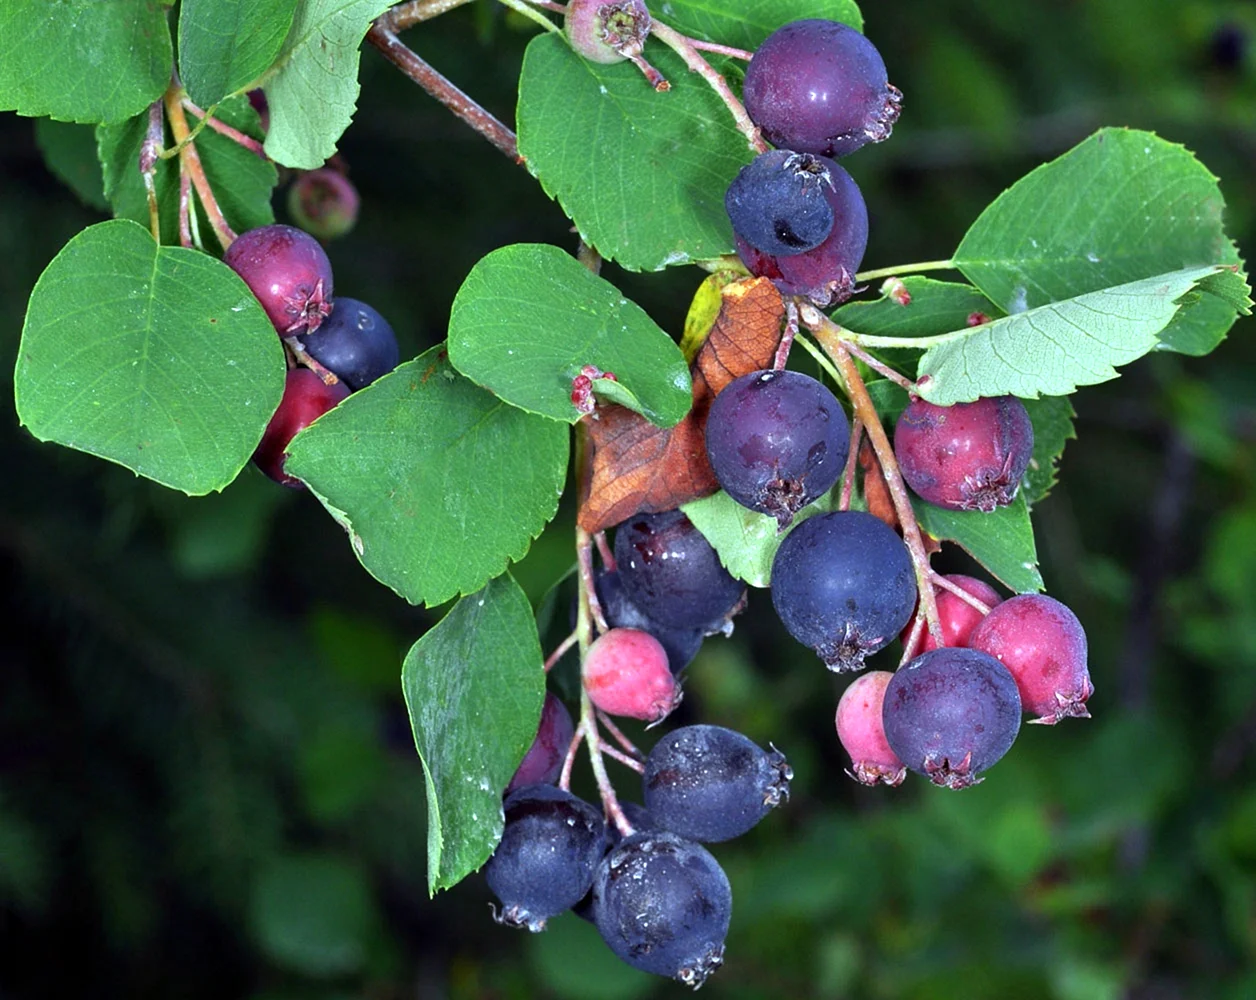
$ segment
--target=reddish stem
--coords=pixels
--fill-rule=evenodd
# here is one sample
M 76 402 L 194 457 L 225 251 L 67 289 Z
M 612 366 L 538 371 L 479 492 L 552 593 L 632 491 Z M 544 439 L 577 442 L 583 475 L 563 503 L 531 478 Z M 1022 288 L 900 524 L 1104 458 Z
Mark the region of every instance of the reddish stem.
M 934 585 L 950 592 L 980 612 L 984 615 L 990 613 L 991 607 L 935 571 L 931 571 L 931 580 Z
M 602 742 L 599 744 L 600 752 L 612 757 L 639 774 L 643 773 L 644 767 L 642 761 L 627 754 L 607 743 Z
M 595 580 L 592 562 L 592 544 L 588 533 L 578 529 L 578 537 L 577 552 L 580 582 L 584 597 L 587 601 L 593 624 L 601 634 L 610 631 L 596 593 Z
M 571 774 L 578 749 L 585 736 L 584 727 L 582 723 L 576 730 L 569 745 L 557 785 L 564 790 L 569 790 Z
M 190 226 L 191 188 L 190 178 L 184 171 L 180 170 L 179 179 L 180 185 L 179 208 L 178 212 L 180 240 L 181 245 L 186 248 L 192 248 L 194 244 Z
M 156 165 L 160 158 L 164 137 L 164 126 L 162 114 L 162 100 L 157 100 L 150 105 L 147 134 L 142 144 L 139 159 L 139 168 L 145 189 L 150 222 L 150 229 L 155 241 L 160 244 L 161 240 L 159 207 L 155 187 L 155 177 Z
M 409 2 L 400 4 L 381 15 L 380 20 L 386 20 L 393 31 L 400 31 L 470 2 L 470 0 L 412 0 Z
M 858 462 L 858 455 L 862 437 L 863 425 L 859 418 L 855 417 L 852 423 L 849 449 L 844 472 L 838 510 L 843 511 L 849 511 Z
M 697 39 L 690 37 L 689 42 L 696 50 L 707 51 L 748 62 L 753 56 L 753 52 L 729 46 Z
M 207 115 L 207 113 L 185 97 L 181 102 L 184 108 L 205 123 L 209 128 L 216 131 L 264 159 L 269 159 L 264 151 L 262 143 L 214 117 Z
M 227 222 L 215 198 L 194 143 L 189 141 L 189 129 L 181 100 L 181 89 L 173 81 L 164 98 L 167 116 L 173 136 L 179 148 L 180 167 L 190 178 L 217 238 L 224 250 L 234 241 L 236 235 Z
M 550 655 L 546 660 L 544 664 L 544 669 L 547 674 L 559 660 L 578 642 L 579 634 L 577 630 L 573 630 L 563 641 Z
M 775 354 L 772 366 L 773 370 L 781 370 L 785 367 L 799 328 L 799 317 L 796 303 L 792 300 L 786 300 L 786 322 L 782 337 Z
M 899 665 L 900 668 L 915 658 L 915 651 L 923 636 L 925 625 L 925 620 L 917 615 L 914 618 L 909 636 L 904 645 L 903 652 Z
M 852 342 L 846 340 L 845 345 L 849 352 L 878 373 L 899 385 L 910 393 L 914 393 L 918 390 L 916 384 L 905 376 L 898 372 Z
M 612 736 L 627 753 L 637 760 L 643 759 L 642 753 L 622 732 L 608 714 L 599 709 L 596 714 L 600 722 L 605 726 Z
M 334 385 L 341 381 L 339 377 L 320 363 L 306 352 L 296 335 L 283 338 L 284 342 L 297 362 L 315 372 L 326 385 Z

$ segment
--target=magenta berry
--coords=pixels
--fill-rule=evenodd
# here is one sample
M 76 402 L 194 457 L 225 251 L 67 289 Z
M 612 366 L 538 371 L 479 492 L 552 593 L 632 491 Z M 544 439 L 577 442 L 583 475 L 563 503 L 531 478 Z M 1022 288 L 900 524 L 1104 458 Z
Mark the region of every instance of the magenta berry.
M 584 685 L 594 706 L 612 715 L 635 718 L 654 723 L 666 717 L 680 701 L 680 694 L 669 665 L 667 652 L 657 638 L 644 631 L 630 628 L 614 628 L 602 635 L 590 646 L 584 665 Z
M 328 168 L 301 172 L 288 190 L 288 210 L 294 221 L 304 230 L 321 240 L 336 239 L 349 233 L 356 223 L 360 204 L 359 194 L 353 184 L 341 172 Z
M 827 156 L 843 156 L 870 142 L 879 142 L 888 138 L 899 115 L 902 94 L 888 82 L 886 67 L 875 46 L 856 30 L 833 20 L 809 19 L 788 23 L 771 34 L 757 49 L 747 68 L 744 86 L 744 101 L 748 114 L 769 142 L 780 147 Z
M 907 770 L 886 739 L 882 714 L 885 691 L 894 675 L 887 671 L 870 671 L 857 677 L 846 689 L 837 707 L 835 721 L 838 738 L 852 759 L 851 777 L 865 785 L 873 786 L 879 783 L 897 787 L 904 779 Z
M 522 786 L 536 784 L 550 784 L 557 780 L 574 734 L 573 720 L 565 705 L 551 693 L 547 692 L 544 701 L 536 736 L 505 790 L 506 795 Z
M 332 309 L 333 280 L 330 262 L 322 248 L 312 236 L 291 226 L 276 224 L 253 229 L 238 236 L 226 250 L 223 261 L 241 276 L 259 301 L 281 336 L 295 336 L 316 330 Z
M 948 647 L 966 647 L 970 645 L 969 638 L 974 628 L 985 617 L 984 613 L 952 592 L 940 587 L 935 587 L 935 596 L 943 640 L 942 645 Z M 1001 603 L 1003 599 L 994 588 L 982 580 L 961 574 L 950 574 L 944 578 L 991 608 Z M 939 647 L 926 627 L 922 633 L 922 637 L 914 653 L 922 653 Z M 922 615 L 918 606 L 915 614 L 901 635 L 905 643 Z
M 342 381 L 328 386 L 311 369 L 300 367 L 288 371 L 283 395 L 278 408 L 268 424 L 252 459 L 260 470 L 275 481 L 294 488 L 305 488 L 300 480 L 285 473 L 283 468 L 288 445 L 296 434 L 349 395 L 348 387 Z
M 883 719 L 885 736 L 891 748 L 910 770 L 925 775 L 935 784 L 956 790 L 981 782 L 980 775 L 1004 756 L 1018 735 L 1022 705 L 1015 681 L 1005 666 L 986 653 L 971 649 L 943 647 L 920 655 L 894 674 L 884 694 Z
M 845 301 L 853 292 L 855 275 L 862 260 L 868 239 L 868 218 L 866 205 L 858 186 L 849 173 L 832 160 L 817 157 L 832 183 L 821 186 L 821 191 L 832 209 L 834 222 L 827 238 L 814 248 L 786 256 L 775 256 L 757 249 L 739 235 L 735 234 L 738 255 L 753 275 L 770 278 L 783 294 L 804 296 L 821 307 Z
M 643 0 L 569 0 L 566 9 L 564 24 L 565 33 L 575 51 L 592 62 L 610 64 L 640 55 L 652 24 L 651 16 Z
M 1076 615 L 1064 604 L 1046 595 L 1030 594 L 1013 597 L 992 610 L 971 634 L 968 645 L 993 656 L 1007 667 L 1017 684 L 1025 711 L 1037 716 L 1033 722 L 1052 725 L 1067 717 L 1090 718 L 1086 703 L 1094 689 L 1088 672 L 1086 635 Z
M 894 435 L 894 451 L 903 476 L 912 490 L 929 503 L 946 508 L 989 512 L 1013 502 L 1032 456 L 1034 439 L 1032 423 L 1022 402 L 1013 396 L 1000 396 L 942 407 L 914 397 L 897 422 Z

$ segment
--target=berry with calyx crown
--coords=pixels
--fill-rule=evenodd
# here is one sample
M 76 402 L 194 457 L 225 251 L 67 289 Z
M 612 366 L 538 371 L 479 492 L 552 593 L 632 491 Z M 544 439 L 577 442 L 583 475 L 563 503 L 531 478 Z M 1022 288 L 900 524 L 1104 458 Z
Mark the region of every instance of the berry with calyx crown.
M 785 150 L 773 150 L 762 154 L 740 171 L 725 193 L 725 208 L 736 235 L 761 252 L 779 256 L 787 256 L 813 249 L 829 237 L 834 223 L 833 209 L 823 190 L 833 184 L 824 160 L 813 155 Z
M 852 768 L 847 773 L 861 784 L 872 786 L 881 783 L 892 786 L 901 785 L 907 770 L 886 739 L 883 718 L 883 704 L 886 689 L 894 675 L 887 671 L 870 671 L 860 675 L 847 687 L 838 704 L 835 716 L 835 727 L 840 741 L 852 760 Z
M 333 285 L 331 264 L 321 246 L 311 235 L 291 226 L 275 224 L 252 229 L 237 236 L 224 253 L 223 259 L 245 282 L 261 304 L 281 336 L 293 336 L 315 331 L 330 313 Z
M 589 61 L 605 64 L 617 63 L 641 54 L 652 23 L 652 18 L 643 0 L 568 0 L 564 17 L 564 31 L 574 50 Z
M 654 724 L 666 717 L 680 703 L 681 695 L 669 666 L 667 652 L 656 638 L 645 631 L 629 628 L 612 628 L 590 645 L 583 667 L 584 685 L 593 704 L 608 714 L 638 719 Z
M 400 359 L 399 347 L 392 327 L 380 313 L 367 303 L 347 297 L 338 297 L 332 305 L 331 313 L 316 332 L 300 337 L 304 348 L 314 359 L 343 379 L 355 392 L 395 369 Z

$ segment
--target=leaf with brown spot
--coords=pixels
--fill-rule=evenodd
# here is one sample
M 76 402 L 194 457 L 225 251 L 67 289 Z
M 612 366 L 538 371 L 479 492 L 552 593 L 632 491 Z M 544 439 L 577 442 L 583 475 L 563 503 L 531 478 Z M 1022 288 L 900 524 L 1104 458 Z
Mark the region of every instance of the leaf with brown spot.
M 581 527 L 590 532 L 609 528 L 636 514 L 670 510 L 719 489 L 705 454 L 704 425 L 713 397 L 735 378 L 770 366 L 781 339 L 785 304 L 769 279 L 753 278 L 733 282 L 720 289 L 721 305 L 714 322 L 691 367 L 693 402 L 690 412 L 673 428 L 659 428 L 638 414 L 621 406 L 599 404 L 593 417 L 586 418 L 589 438 L 588 475 L 582 484 L 579 520 Z

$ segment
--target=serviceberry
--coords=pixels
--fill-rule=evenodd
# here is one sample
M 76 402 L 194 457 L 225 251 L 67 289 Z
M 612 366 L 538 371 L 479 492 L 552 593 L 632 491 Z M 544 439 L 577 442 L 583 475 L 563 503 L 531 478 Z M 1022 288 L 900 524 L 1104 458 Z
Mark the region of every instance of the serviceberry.
M 600 865 L 593 883 L 594 923 L 606 943 L 617 956 L 635 969 L 673 978 L 696 989 L 722 964 L 725 941 L 731 916 L 731 890 L 726 876 L 712 855 L 701 846 L 670 833 L 645 832 L 628 837 L 610 851 Z
M 891 748 L 909 769 L 926 776 L 935 784 L 957 790 L 981 782 L 980 774 L 1001 759 L 1014 742 L 1020 727 L 1021 703 L 1015 680 L 1004 665 L 986 653 L 973 649 L 943 647 L 920 655 L 894 674 L 885 691 L 883 709 L 884 733 Z
M 651 634 L 660 642 L 667 654 L 669 667 L 673 675 L 678 676 L 696 655 L 704 640 L 704 630 L 699 628 L 671 628 L 654 623 L 627 596 L 618 572 L 601 572 L 596 579 L 596 592 L 607 622 L 612 628 L 623 627 L 642 630 Z
M 949 647 L 965 647 L 970 645 L 969 638 L 973 630 L 985 615 L 975 607 L 945 588 L 934 587 L 935 597 L 943 639 L 942 645 Z M 944 578 L 991 608 L 1001 603 L 1003 599 L 994 588 L 980 579 L 960 574 L 950 574 Z M 913 653 L 925 652 L 939 647 L 926 627 L 922 632 L 922 637 Z M 919 606 L 901 636 L 905 643 L 923 615 Z
M 646 757 L 643 779 L 644 803 L 658 825 L 683 837 L 700 842 L 715 842 L 733 839 L 749 830 L 788 796 L 792 770 L 779 750 L 765 751 L 747 737 L 735 731 L 712 725 L 693 725 L 674 730 L 660 739 Z
M 548 919 L 574 906 L 588 891 L 605 851 L 606 837 L 605 824 L 599 810 L 568 792 L 550 784 L 522 786 L 507 797 L 504 804 L 505 822 L 502 838 L 483 870 L 489 887 L 502 903 L 501 913 L 494 916 L 498 923 L 542 931 Z
M 359 211 L 360 197 L 352 182 L 340 171 L 325 167 L 313 170 L 300 172 L 289 188 L 287 205 L 290 215 L 300 228 L 321 240 L 330 240 L 344 236 L 355 227 Z
M 847 687 L 838 704 L 835 717 L 836 734 L 852 760 L 852 769 L 846 773 L 862 784 L 872 786 L 880 783 L 896 787 L 905 779 L 906 769 L 886 740 L 882 711 L 886 688 L 894 675 L 887 671 L 870 671 L 860 675 Z
M 399 348 L 392 326 L 370 304 L 351 298 L 341 297 L 334 300 L 330 314 L 316 332 L 301 336 L 301 344 L 311 356 L 342 379 L 355 391 L 364 387 L 395 368 L 400 360 Z
M 827 239 L 834 226 L 834 211 L 823 190 L 833 184 L 825 161 L 813 155 L 785 150 L 772 150 L 760 155 L 740 171 L 725 194 L 725 208 L 736 235 L 761 252 L 778 256 L 788 256 L 812 249 Z
M 258 468 L 270 478 L 284 485 L 296 488 L 304 488 L 304 483 L 284 471 L 287 448 L 294 436 L 349 395 L 349 388 L 343 383 L 325 384 L 321 378 L 308 368 L 298 367 L 288 371 L 282 398 L 278 408 L 270 420 L 252 457 Z
M 888 83 L 886 67 L 876 47 L 857 30 L 833 20 L 810 19 L 791 22 L 774 31 L 756 50 L 746 70 L 743 94 L 747 113 L 768 141 L 777 146 L 827 156 L 843 156 L 870 142 L 879 142 L 889 137 L 900 112 L 901 92 Z
M 783 294 L 804 296 L 820 307 L 845 301 L 854 291 L 854 277 L 862 260 L 868 239 L 868 218 L 866 205 L 857 184 L 845 170 L 833 161 L 821 159 L 832 184 L 822 186 L 822 192 L 833 210 L 834 224 L 827 238 L 813 249 L 787 256 L 780 256 L 762 252 L 740 237 L 736 239 L 737 252 L 749 271 L 756 276 L 770 278 Z
M 644 0 L 568 0 L 564 16 L 564 31 L 574 50 L 583 57 L 593 62 L 607 64 L 619 62 L 640 54 L 650 31 L 652 19 Z
M 801 522 L 782 542 L 773 561 L 770 587 L 773 603 L 783 624 L 796 639 L 814 649 L 829 668 L 838 671 L 861 669 L 865 656 L 885 647 L 901 630 L 911 616 L 916 598 L 915 576 L 908 549 L 896 533 L 871 513 L 848 511 L 814 515 Z
M 730 619 L 744 598 L 745 586 L 723 567 L 714 548 L 680 510 L 637 515 L 620 524 L 616 531 L 614 553 L 620 580 L 631 601 L 652 620 L 671 628 L 701 629 L 709 634 L 728 630 Z
M 842 473 L 849 448 L 849 423 L 837 398 L 822 384 L 806 374 L 785 370 L 751 372 L 734 380 L 717 395 L 710 408 L 705 432 L 707 455 L 720 486 L 741 505 L 774 516 L 782 528 L 788 525 L 799 510 L 831 489 Z
M 554 783 L 559 776 L 568 750 L 574 735 L 574 725 L 570 713 L 561 700 L 548 691 L 544 700 L 537 732 L 533 742 L 527 751 L 505 790 L 506 794 L 526 785 Z
M 652 724 L 661 721 L 680 703 L 680 692 L 670 668 L 666 651 L 658 640 L 647 632 L 630 628 L 612 628 L 589 646 L 583 668 L 584 685 L 594 706 L 610 714 L 639 719 Z
M 1029 415 L 1020 399 L 1010 396 L 980 398 L 973 402 L 941 407 L 917 397 L 912 399 L 897 421 L 894 436 L 894 453 L 905 481 L 921 498 L 934 505 L 953 509 L 989 512 L 1013 502 L 1032 456 L 1034 437 Z
M 982 620 L 970 636 L 969 645 L 993 656 L 1009 670 L 1016 682 L 1025 711 L 1037 716 L 1032 722 L 1054 724 L 1066 717 L 1091 717 L 1085 703 L 1094 691 L 1087 666 L 1087 638 L 1079 619 L 1066 605 L 1046 595 L 1028 594 L 1013 597 L 1001 604 Z
M 331 265 L 324 250 L 312 236 L 291 226 L 275 224 L 253 229 L 239 235 L 226 249 L 223 259 L 245 282 L 261 304 L 281 336 L 291 336 L 315 331 L 331 311 L 333 285 Z

